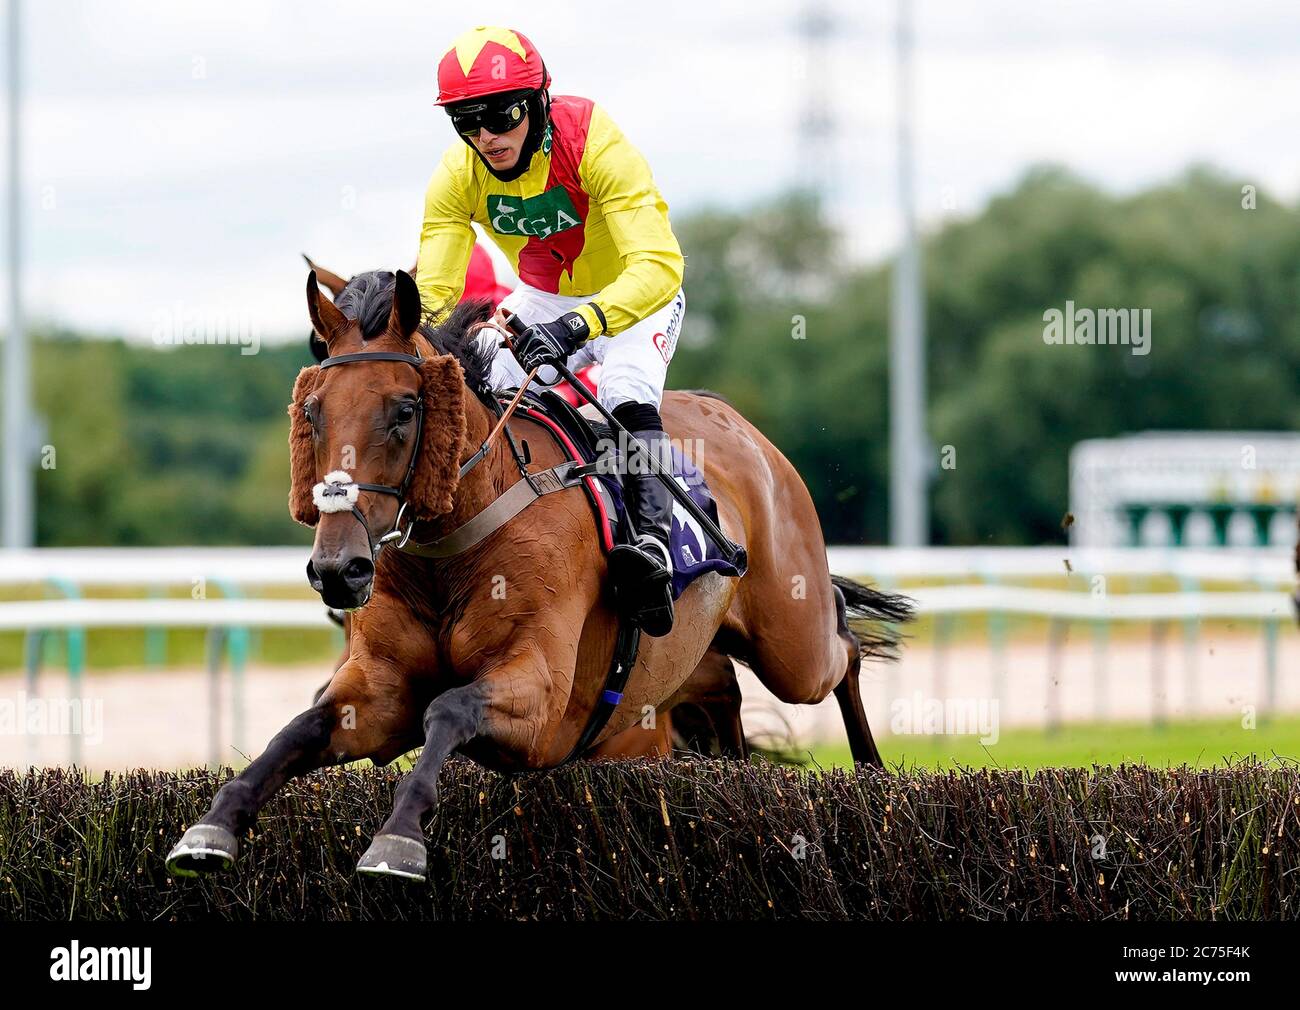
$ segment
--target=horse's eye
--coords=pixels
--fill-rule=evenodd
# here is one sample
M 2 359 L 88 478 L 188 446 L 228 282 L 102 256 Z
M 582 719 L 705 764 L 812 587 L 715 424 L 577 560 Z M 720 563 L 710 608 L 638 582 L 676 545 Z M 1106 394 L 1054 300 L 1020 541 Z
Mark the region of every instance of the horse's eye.
M 415 414 L 415 407 L 411 404 L 403 404 L 399 409 L 396 416 L 397 423 L 402 424 L 410 422 L 413 418 Z

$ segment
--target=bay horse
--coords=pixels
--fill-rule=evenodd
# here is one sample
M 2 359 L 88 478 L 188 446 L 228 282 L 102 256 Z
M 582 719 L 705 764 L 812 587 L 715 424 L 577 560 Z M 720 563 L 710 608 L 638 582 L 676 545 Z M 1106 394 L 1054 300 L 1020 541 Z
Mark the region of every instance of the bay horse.
M 578 490 L 546 495 L 476 545 L 451 557 L 431 558 L 381 546 L 408 520 L 425 544 L 458 529 L 522 480 L 515 455 L 500 438 L 478 454 L 497 418 L 488 379 L 495 342 L 479 338 L 489 310 L 472 302 L 454 309 L 436 325 L 425 323 L 416 284 L 406 272 L 358 274 L 334 303 L 322 296 L 313 271 L 306 282 L 309 317 L 330 358 L 298 374 L 290 407 L 291 515 L 316 530 L 306 574 L 326 604 L 352 612 L 349 655 L 317 702 L 278 733 L 259 757 L 219 789 L 208 812 L 186 831 L 167 859 L 169 871 L 190 874 L 229 867 L 261 808 L 288 779 L 322 767 L 366 758 L 384 764 L 422 744 L 420 756 L 398 786 L 390 815 L 358 863 L 359 872 L 423 881 L 427 865 L 423 826 L 437 804 L 439 768 L 454 750 L 502 772 L 552 768 L 569 758 L 599 702 L 620 626 L 589 504 Z M 890 653 L 897 641 L 891 627 L 911 617 L 910 601 L 831 575 L 814 503 L 791 463 L 720 396 L 669 391 L 660 408 L 669 436 L 703 447 L 697 455 L 726 535 L 748 549 L 749 567 L 742 579 L 705 573 L 678 599 L 676 627 L 664 638 L 644 638 L 622 696 L 596 743 L 628 730 L 645 712 L 668 706 L 710 652 L 744 662 L 780 701 L 814 705 L 835 693 L 855 762 L 882 764 L 858 693 L 861 661 Z M 534 469 L 563 464 L 564 452 L 538 420 L 516 414 L 506 429 L 513 440 L 528 441 Z

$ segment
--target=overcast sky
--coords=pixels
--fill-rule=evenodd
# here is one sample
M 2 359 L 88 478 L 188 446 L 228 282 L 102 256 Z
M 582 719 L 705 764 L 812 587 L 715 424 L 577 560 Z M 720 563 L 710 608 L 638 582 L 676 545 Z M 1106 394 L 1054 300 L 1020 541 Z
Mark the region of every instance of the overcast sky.
M 713 203 L 740 207 L 796 181 L 801 161 L 794 124 L 812 86 L 795 26 L 802 6 L 790 0 L 523 3 L 257 2 L 27 1 L 24 5 L 26 107 L 23 172 L 29 316 L 148 340 L 162 313 L 220 312 L 245 318 L 265 339 L 304 332 L 302 250 L 340 272 L 409 265 L 415 256 L 424 186 L 440 152 L 453 140 L 444 114 L 433 106 L 436 60 L 459 31 L 482 22 L 518 27 L 542 49 L 559 92 L 600 100 L 646 155 L 675 214 Z M 1233 3 L 1142 0 L 916 0 L 918 197 L 924 225 L 974 211 L 1036 161 L 1055 160 L 1121 193 L 1171 177 L 1192 161 L 1210 161 L 1294 200 L 1300 178 L 1300 4 L 1245 0 Z M 886 255 L 897 236 L 893 40 L 895 2 L 838 1 L 841 35 L 822 60 L 839 141 L 811 159 L 833 164 L 839 214 L 862 257 Z

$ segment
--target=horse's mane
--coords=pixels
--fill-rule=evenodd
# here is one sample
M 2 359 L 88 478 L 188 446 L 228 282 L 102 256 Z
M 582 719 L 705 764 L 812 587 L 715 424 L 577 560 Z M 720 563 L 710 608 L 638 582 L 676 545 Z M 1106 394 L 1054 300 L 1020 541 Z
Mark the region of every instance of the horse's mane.
M 471 330 L 477 324 L 490 318 L 493 310 L 489 300 L 471 299 L 456 306 L 439 321 L 435 322 L 433 315 L 427 313 L 419 331 L 438 352 L 453 355 L 462 367 L 467 384 L 474 390 L 481 390 L 489 384 L 492 362 L 496 353 L 496 342 L 480 339 Z M 396 278 L 392 271 L 375 270 L 355 275 L 335 300 L 335 304 L 345 315 L 358 321 L 364 339 L 374 338 L 385 332 L 391 308 Z

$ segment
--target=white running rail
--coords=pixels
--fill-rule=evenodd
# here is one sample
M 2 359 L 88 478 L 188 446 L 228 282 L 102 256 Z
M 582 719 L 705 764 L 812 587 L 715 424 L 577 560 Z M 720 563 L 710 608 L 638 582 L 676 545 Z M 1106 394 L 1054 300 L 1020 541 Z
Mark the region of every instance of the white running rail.
M 1264 632 L 1263 666 L 1269 706 L 1277 695 L 1278 634 L 1293 621 L 1295 575 L 1290 552 L 1274 549 L 1150 549 L 1076 550 L 1061 548 L 932 548 L 912 549 L 832 547 L 827 551 L 830 571 L 870 580 L 913 597 L 920 615 L 935 618 L 936 647 L 942 649 L 958 615 L 985 614 L 994 670 L 1003 669 L 1007 616 L 1039 617 L 1050 621 L 1049 656 L 1058 652 L 1062 629 L 1071 622 L 1087 622 L 1099 642 L 1097 684 L 1105 685 L 1104 641 L 1107 627 L 1116 622 L 1181 623 L 1186 640 L 1194 642 L 1201 621 L 1211 619 L 1258 621 Z M 320 630 L 330 627 L 323 605 L 307 594 L 295 600 L 242 597 L 272 586 L 305 588 L 306 547 L 285 548 L 45 549 L 0 552 L 0 586 L 8 595 L 31 596 L 52 591 L 62 598 L 0 601 L 0 632 L 25 634 L 28 684 L 34 691 L 46 636 L 64 635 L 72 692 L 79 695 L 85 663 L 85 632 L 94 628 L 147 628 L 154 635 L 171 628 L 199 628 L 208 631 L 209 725 L 214 759 L 219 747 L 222 659 L 228 659 L 234 683 L 231 700 L 235 744 L 242 747 L 243 703 L 242 676 L 250 629 Z M 1144 580 L 1173 580 L 1179 588 L 1170 592 L 1107 592 L 1105 578 L 1126 577 L 1145 590 Z M 126 599 L 83 598 L 87 587 L 136 587 L 155 596 Z M 162 598 L 162 588 L 203 585 L 202 598 Z M 1008 583 L 1062 578 L 1067 588 L 1039 588 Z M 1097 718 L 1106 718 L 1104 691 L 1099 691 Z M 78 739 L 73 738 L 73 762 L 79 759 Z M 1231 589 L 1202 590 L 1202 583 Z

